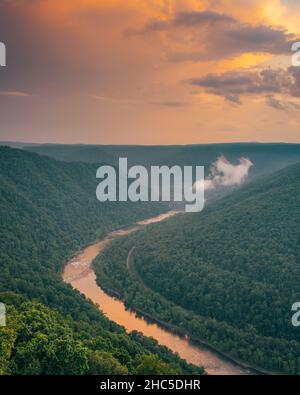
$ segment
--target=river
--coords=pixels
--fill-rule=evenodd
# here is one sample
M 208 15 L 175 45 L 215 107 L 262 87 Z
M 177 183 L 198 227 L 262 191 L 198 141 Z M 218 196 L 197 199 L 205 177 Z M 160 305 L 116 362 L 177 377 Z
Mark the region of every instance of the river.
M 70 284 L 88 298 L 93 301 L 102 312 L 111 320 L 124 327 L 128 333 L 134 330 L 141 332 L 144 335 L 156 339 L 160 345 L 164 345 L 173 351 L 178 353 L 181 358 L 195 365 L 204 367 L 207 373 L 211 375 L 236 375 L 249 374 L 249 371 L 223 358 L 216 353 L 205 347 L 192 344 L 188 339 L 179 336 L 165 329 L 154 323 L 149 323 L 142 317 L 137 317 L 135 313 L 126 309 L 123 302 L 109 295 L 102 290 L 96 282 L 96 276 L 92 264 L 94 260 L 111 240 L 130 234 L 149 224 L 159 222 L 177 214 L 174 210 L 170 212 L 139 222 L 133 227 L 126 229 L 113 231 L 105 238 L 92 244 L 79 252 L 68 261 L 64 267 L 63 276 L 64 281 Z

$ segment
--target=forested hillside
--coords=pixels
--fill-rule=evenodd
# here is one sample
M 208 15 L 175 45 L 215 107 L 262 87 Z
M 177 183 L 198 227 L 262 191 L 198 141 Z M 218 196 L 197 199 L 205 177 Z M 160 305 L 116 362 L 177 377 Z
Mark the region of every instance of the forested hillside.
M 51 305 L 59 304 L 63 308 L 65 304 L 65 296 L 56 289 L 61 286 L 60 275 L 64 260 L 87 243 L 105 234 L 110 230 L 134 222 L 138 219 L 149 217 L 158 213 L 163 209 L 160 204 L 105 203 L 101 204 L 96 198 L 96 165 L 63 163 L 24 151 L 7 148 L 0 148 L 0 215 L 1 219 L 0 240 L 0 256 L 2 267 L 0 282 L 0 290 L 11 290 L 23 293 L 30 297 L 38 297 L 41 301 Z M 36 282 L 32 282 L 32 276 L 39 274 Z
M 107 145 L 57 145 L 53 144 L 35 145 L 31 147 L 27 145 L 24 148 L 43 155 L 48 155 L 59 160 L 70 161 L 78 161 L 94 163 L 105 162 L 113 165 L 117 165 L 119 157 L 127 157 L 131 166 L 139 164 L 144 166 L 157 165 L 166 165 L 170 166 L 177 165 L 182 166 L 187 165 L 200 166 L 204 166 L 207 174 L 211 165 L 219 156 L 223 155 L 230 161 L 235 164 L 240 157 L 245 157 L 251 160 L 254 164 L 249 176 L 253 177 L 273 172 L 291 164 L 300 162 L 300 144 L 295 144 L 273 143 L 269 144 L 263 143 L 229 143 L 227 144 L 206 144 L 202 145 L 168 146 L 129 146 Z
M 63 163 L 28 152 L 4 147 L 0 147 L 0 265 L 1 269 L 0 284 L 0 301 L 6 304 L 8 311 L 8 324 L 6 328 L 0 328 L 0 373 L 32 374 L 120 373 L 148 371 L 160 373 L 187 373 L 202 372 L 202 370 L 188 365 L 166 349 L 158 346 L 156 342 L 135 333 L 127 335 L 123 329 L 105 318 L 94 305 L 86 300 L 69 286 L 62 282 L 61 273 L 65 260 L 82 246 L 105 234 L 110 230 L 159 213 L 164 207 L 160 205 L 144 204 L 116 203 L 100 204 L 95 197 L 96 183 L 96 165 L 77 163 Z
M 103 325 L 91 326 L 89 322 L 73 321 L 71 317 L 65 319 L 55 310 L 35 301 L 29 301 L 19 295 L 7 292 L 8 293 L 0 293 L 0 298 L 6 304 L 7 312 L 7 326 L 0 328 L 0 374 L 27 375 L 61 375 L 88 374 L 93 375 L 106 374 L 110 375 L 121 374 L 175 374 L 185 373 L 192 374 L 201 374 L 202 370 L 187 364 L 165 348 L 159 347 L 154 340 L 145 338 L 135 331 L 129 335 L 119 329 L 109 330 Z
M 98 275 L 107 285 L 121 293 L 128 303 L 149 313 L 153 316 L 172 324 L 195 337 L 206 341 L 235 357 L 259 367 L 289 373 L 300 373 L 299 349 L 300 345 L 300 331 L 291 324 L 291 305 L 300 299 L 300 165 L 294 165 L 271 176 L 253 182 L 229 196 L 209 205 L 202 213 L 181 215 L 166 222 L 148 228 L 132 236 L 116 241 L 98 258 L 96 266 Z M 126 265 L 127 254 L 134 245 L 134 267 L 138 277 L 128 273 Z

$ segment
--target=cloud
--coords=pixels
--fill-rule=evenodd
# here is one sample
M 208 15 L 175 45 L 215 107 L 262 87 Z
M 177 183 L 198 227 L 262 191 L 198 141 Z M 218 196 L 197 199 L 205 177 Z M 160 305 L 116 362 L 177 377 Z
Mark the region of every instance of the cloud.
M 279 53 L 290 47 L 289 42 L 295 37 L 289 33 L 298 31 L 297 19 L 299 12 L 294 10 L 288 15 L 277 5 L 282 0 L 250 0 L 246 2 L 230 0 L 160 0 L 104 1 L 90 0 L 82 1 L 66 0 L 62 1 L 44 0 L 1 0 L 0 5 L 0 40 L 7 45 L 8 67 L 1 69 L 1 80 L 0 113 L 2 138 L 6 137 L 37 141 L 41 139 L 53 142 L 64 142 L 115 143 L 154 144 L 227 141 L 236 140 L 296 140 L 299 133 L 299 122 L 291 118 L 289 123 L 285 112 L 273 109 L 271 116 L 264 116 L 265 106 L 261 101 L 246 108 L 240 107 L 219 106 L 220 97 L 214 96 L 200 102 L 197 96 L 189 97 L 189 92 L 209 89 L 200 86 L 195 89 L 181 83 L 183 79 L 202 76 L 210 72 L 221 73 L 239 67 L 255 66 L 265 58 L 272 65 L 287 61 L 282 57 L 248 55 L 237 59 L 231 57 L 253 50 Z M 147 27 L 147 32 L 125 40 L 122 33 L 130 26 L 136 31 Z M 288 99 L 279 93 L 269 91 L 262 94 L 262 101 L 270 94 L 285 105 Z M 231 94 L 227 91 L 227 97 L 238 103 L 243 100 L 244 94 Z M 34 92 L 31 97 L 22 96 L 7 92 Z M 217 60 L 208 64 L 192 64 L 193 58 L 197 61 Z M 187 107 L 181 107 L 180 101 L 190 103 Z M 296 102 L 297 90 L 295 86 L 293 96 Z M 165 110 L 168 114 L 168 128 L 166 124 Z M 175 63 L 182 60 L 192 63 Z M 277 24 L 287 26 L 287 30 Z M 218 59 L 229 59 L 223 62 Z
M 276 110 L 285 111 L 289 112 L 293 110 L 299 110 L 300 108 L 300 104 L 294 101 L 289 100 L 285 100 L 279 99 L 272 95 L 267 95 L 266 97 L 266 101 L 267 105 L 268 105 Z
M 241 104 L 241 97 L 247 95 L 258 95 L 262 94 L 267 95 L 267 103 L 273 107 L 282 110 L 282 105 L 274 98 L 273 94 L 283 94 L 295 97 L 300 97 L 300 69 L 293 67 L 286 69 L 265 69 L 261 71 L 234 71 L 221 74 L 209 74 L 203 77 L 188 80 L 187 82 L 194 86 L 201 88 L 207 93 L 223 97 L 227 100 L 237 104 Z
M 205 190 L 214 189 L 220 186 L 232 186 L 241 185 L 245 181 L 249 174 L 249 171 L 253 164 L 249 159 L 245 158 L 240 158 L 237 165 L 230 163 L 223 155 L 215 161 L 211 167 L 209 176 L 204 183 Z
M 277 110 L 279 110 L 283 111 L 287 110 L 285 103 L 279 100 L 273 96 L 272 95 L 268 95 L 267 97 L 266 95 L 266 103 L 270 106 Z
M 0 91 L 0 96 L 13 97 L 28 97 L 31 95 L 27 93 L 26 92 L 16 91 L 15 91 Z
M 290 87 L 290 92 L 292 96 L 296 97 L 300 97 L 300 67 L 290 67 L 288 70 L 289 75 L 290 73 L 290 79 L 294 81 L 293 82 Z
M 168 20 L 154 19 L 148 22 L 140 29 L 132 28 L 125 30 L 125 36 L 144 35 L 157 32 L 169 32 L 171 40 L 175 38 L 178 44 L 181 34 L 191 32 L 190 46 L 184 43 L 183 50 L 171 51 L 169 59 L 176 62 L 181 61 L 197 61 L 216 60 L 247 53 L 285 54 L 290 53 L 292 43 L 297 41 L 296 35 L 288 32 L 284 27 L 275 27 L 263 23 L 254 25 L 240 21 L 230 15 L 208 10 L 202 11 L 180 12 Z M 179 29 L 177 37 L 173 34 Z M 184 32 L 180 31 L 184 28 Z
M 131 28 L 125 30 L 125 36 L 138 35 L 143 35 L 152 32 L 156 32 L 168 30 L 173 28 L 201 26 L 211 24 L 222 23 L 226 22 L 229 23 L 236 22 L 236 20 L 230 16 L 212 11 L 207 10 L 200 12 L 195 11 L 187 12 L 181 12 L 176 14 L 172 19 L 166 20 L 154 19 L 145 24 L 146 25 L 139 29 Z
M 183 108 L 189 106 L 189 104 L 188 102 L 178 101 L 158 101 L 154 102 L 151 102 L 151 104 L 166 107 L 179 108 Z

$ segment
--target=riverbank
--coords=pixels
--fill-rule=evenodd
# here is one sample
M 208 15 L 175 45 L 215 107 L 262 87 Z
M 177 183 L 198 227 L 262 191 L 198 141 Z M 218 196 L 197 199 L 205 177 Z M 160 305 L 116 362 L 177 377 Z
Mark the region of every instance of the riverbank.
M 63 275 L 64 281 L 70 284 L 95 303 L 108 318 L 123 326 L 129 332 L 134 330 L 142 333 L 146 336 L 155 338 L 159 344 L 164 345 L 173 351 L 178 353 L 180 357 L 193 364 L 204 367 L 208 374 L 218 374 L 231 375 L 233 374 L 244 375 L 256 373 L 262 373 L 235 361 L 226 355 L 198 340 L 190 339 L 182 332 L 166 323 L 154 319 L 145 312 L 137 310 L 128 309 L 124 302 L 119 299 L 120 295 L 111 290 L 105 289 L 97 284 L 96 277 L 92 264 L 94 260 L 106 246 L 109 242 L 118 237 L 130 234 L 151 223 L 159 222 L 177 213 L 171 212 L 169 213 L 140 222 L 135 226 L 128 229 L 124 229 L 111 232 L 107 237 L 89 246 L 77 254 L 66 263 Z
M 249 374 L 268 375 L 274 375 L 279 373 L 271 372 L 245 363 L 235 358 L 229 354 L 219 349 L 215 346 L 204 340 L 188 335 L 179 328 L 166 322 L 160 320 L 153 317 L 146 312 L 134 306 L 127 306 L 138 314 L 144 317 L 150 321 L 156 323 L 166 329 L 173 332 L 182 337 L 186 337 L 192 342 L 197 345 L 203 346 L 216 353 L 221 357 L 234 364 L 237 366 L 247 370 Z M 153 292 L 144 282 L 140 275 L 136 270 L 134 266 L 134 262 L 133 253 L 136 247 L 132 247 L 128 254 L 127 261 L 127 268 L 130 274 L 134 276 L 134 278 L 142 284 L 144 288 L 149 290 Z M 121 295 L 118 293 L 110 290 L 106 290 L 111 293 L 111 295 L 121 299 Z M 103 285 L 100 286 L 103 288 Z

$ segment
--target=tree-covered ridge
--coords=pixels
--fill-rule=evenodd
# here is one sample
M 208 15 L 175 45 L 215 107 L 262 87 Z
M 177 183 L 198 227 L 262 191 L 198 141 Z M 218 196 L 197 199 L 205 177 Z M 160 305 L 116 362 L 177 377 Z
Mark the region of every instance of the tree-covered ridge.
M 135 373 L 137 368 L 144 369 L 148 366 L 150 371 L 164 372 L 203 373 L 202 369 L 189 365 L 165 348 L 137 333 L 126 334 L 125 330 L 104 317 L 95 306 L 62 281 L 61 272 L 66 259 L 85 245 L 111 230 L 157 214 L 163 210 L 162 205 L 119 203 L 100 204 L 96 198 L 96 165 L 80 163 L 63 163 L 25 151 L 1 147 L 0 152 L 0 302 L 7 304 L 8 314 L 8 327 L 0 329 L 0 352 L 3 356 L 0 368 L 2 373 L 14 374 L 117 373 Z
M 17 294 L 9 293 L 0 293 L 0 298 L 6 302 L 7 310 L 7 326 L 0 328 L 0 374 L 27 375 L 74 375 L 91 374 L 95 375 L 104 374 L 177 374 L 184 372 L 194 373 L 202 371 L 190 367 L 178 358 L 174 356 L 165 349 L 159 347 L 153 342 L 148 349 L 143 345 L 143 341 L 136 332 L 131 337 L 125 334 L 111 333 L 101 329 L 96 337 L 86 338 L 86 332 L 78 330 L 71 318 L 65 319 L 55 310 L 51 309 L 40 303 L 27 300 Z
M 294 165 L 273 175 L 250 184 L 221 200 L 208 205 L 202 213 L 182 215 L 143 230 L 135 235 L 116 241 L 104 251 L 96 266 L 99 278 L 111 287 L 121 293 L 128 303 L 142 309 L 157 318 L 164 320 L 198 338 L 206 340 L 220 349 L 244 361 L 266 369 L 292 373 L 300 373 L 299 349 L 300 345 L 300 331 L 291 325 L 291 305 L 300 299 L 299 285 L 300 281 L 300 165 Z M 134 266 L 145 285 L 127 273 L 126 254 L 134 246 Z M 154 291 L 146 291 L 144 285 Z
M 141 218 L 146 218 L 159 213 L 164 208 L 158 204 L 104 203 L 100 203 L 96 198 L 96 165 L 79 163 L 75 164 L 64 163 L 24 151 L 1 147 L 0 152 L 0 216 L 1 220 L 0 235 L 0 258 L 1 266 L 0 291 L 10 290 L 37 298 L 42 302 L 54 307 L 58 305 L 62 308 L 73 304 L 72 312 L 79 317 L 81 309 L 78 305 L 78 299 L 72 297 L 73 293 L 61 280 L 60 274 L 65 260 L 84 245 L 104 235 L 109 231 L 118 227 L 130 224 Z M 82 315 L 86 315 L 85 308 Z
M 130 166 L 139 165 L 147 166 L 154 165 L 205 166 L 206 175 L 212 163 L 220 156 L 224 156 L 230 161 L 234 163 L 240 158 L 244 157 L 249 159 L 256 165 L 251 169 L 250 176 L 258 176 L 264 174 L 271 173 L 292 164 L 300 162 L 300 144 L 274 143 L 231 143 L 223 144 L 214 144 L 153 146 L 95 145 L 70 145 L 46 144 L 30 146 L 25 146 L 24 148 L 43 155 L 48 155 L 56 159 L 71 162 L 76 161 L 94 163 L 104 162 L 113 165 L 117 165 L 119 157 L 127 157 Z

